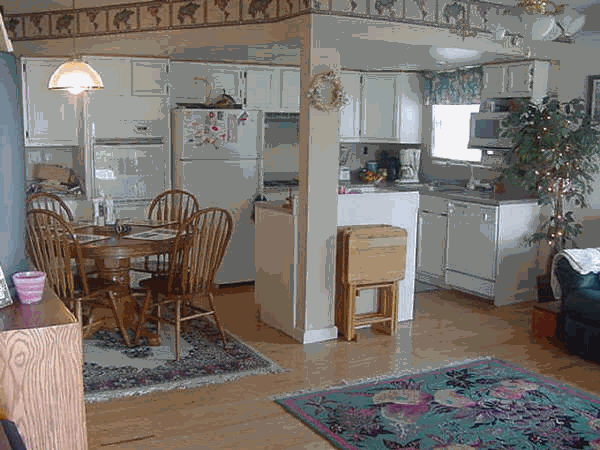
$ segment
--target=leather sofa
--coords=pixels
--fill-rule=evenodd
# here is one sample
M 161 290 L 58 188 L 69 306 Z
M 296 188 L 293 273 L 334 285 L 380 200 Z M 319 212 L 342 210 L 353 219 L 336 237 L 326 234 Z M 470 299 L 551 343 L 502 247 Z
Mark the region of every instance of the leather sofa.
M 574 270 L 566 258 L 561 258 L 555 265 L 555 275 L 560 283 L 561 295 L 561 311 L 558 317 L 557 326 L 557 336 L 565 345 L 570 352 L 589 360 L 600 362 L 600 273 L 591 272 L 583 275 Z

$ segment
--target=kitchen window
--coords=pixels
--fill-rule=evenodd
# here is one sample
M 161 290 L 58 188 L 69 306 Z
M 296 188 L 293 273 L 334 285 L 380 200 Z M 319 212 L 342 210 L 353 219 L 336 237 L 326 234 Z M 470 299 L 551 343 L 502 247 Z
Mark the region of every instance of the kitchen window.
M 470 104 L 466 105 L 432 105 L 433 117 L 432 158 L 437 159 L 476 162 L 480 162 L 482 153 L 480 149 L 474 149 L 468 148 L 469 135 L 470 129 L 470 119 L 471 113 L 479 112 L 480 104 Z

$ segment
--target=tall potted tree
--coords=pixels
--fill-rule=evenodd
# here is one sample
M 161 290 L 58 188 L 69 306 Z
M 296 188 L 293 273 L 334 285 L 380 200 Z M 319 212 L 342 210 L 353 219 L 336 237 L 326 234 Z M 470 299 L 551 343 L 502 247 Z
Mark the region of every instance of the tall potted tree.
M 528 99 L 521 99 L 503 122 L 502 136 L 512 138 L 513 146 L 507 158 L 509 163 L 499 178 L 524 188 L 537 197 L 539 205 L 550 205 L 551 213 L 537 231 L 528 236 L 526 244 L 532 245 L 546 241 L 551 248 L 544 275 L 538 278 L 538 288 L 548 288 L 553 257 L 571 241 L 582 233 L 583 227 L 574 216 L 573 208 L 586 208 L 586 196 L 592 192 L 593 176 L 600 171 L 600 126 L 586 113 L 585 100 L 578 98 L 563 103 L 554 97 L 546 97 L 540 102 L 535 102 Z

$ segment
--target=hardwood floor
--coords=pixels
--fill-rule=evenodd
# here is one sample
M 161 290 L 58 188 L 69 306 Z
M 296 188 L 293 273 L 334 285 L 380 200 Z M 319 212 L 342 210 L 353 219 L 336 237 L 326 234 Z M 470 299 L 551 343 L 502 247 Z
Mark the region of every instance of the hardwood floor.
M 306 389 L 324 388 L 342 381 L 377 376 L 393 371 L 427 368 L 444 362 L 484 356 L 493 356 L 519 364 L 533 371 L 594 393 L 600 393 L 600 366 L 568 354 L 558 341 L 544 339 L 536 340 L 530 337 L 530 322 L 533 303 L 525 303 L 497 308 L 481 299 L 453 291 L 429 291 L 416 294 L 415 318 L 412 322 L 400 323 L 396 336 L 381 335 L 366 329 L 358 330 L 359 340 L 356 344 L 339 341 L 302 345 L 271 328 L 258 325 L 252 290 L 244 286 L 224 291 L 217 299 L 216 307 L 226 328 L 289 371 L 282 374 L 252 376 L 233 382 L 196 389 L 155 394 L 132 399 L 86 405 L 88 437 L 91 449 L 107 448 L 130 449 L 308 449 L 315 450 L 332 448 L 327 442 L 272 401 L 270 396 Z

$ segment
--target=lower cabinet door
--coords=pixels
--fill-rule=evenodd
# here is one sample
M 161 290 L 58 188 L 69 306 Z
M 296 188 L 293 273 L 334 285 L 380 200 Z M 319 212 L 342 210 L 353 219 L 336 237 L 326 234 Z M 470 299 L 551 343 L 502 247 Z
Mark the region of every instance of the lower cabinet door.
M 419 211 L 418 236 L 417 265 L 418 272 L 442 278 L 444 274 L 444 267 L 446 259 L 447 218 L 447 216 L 424 211 Z

